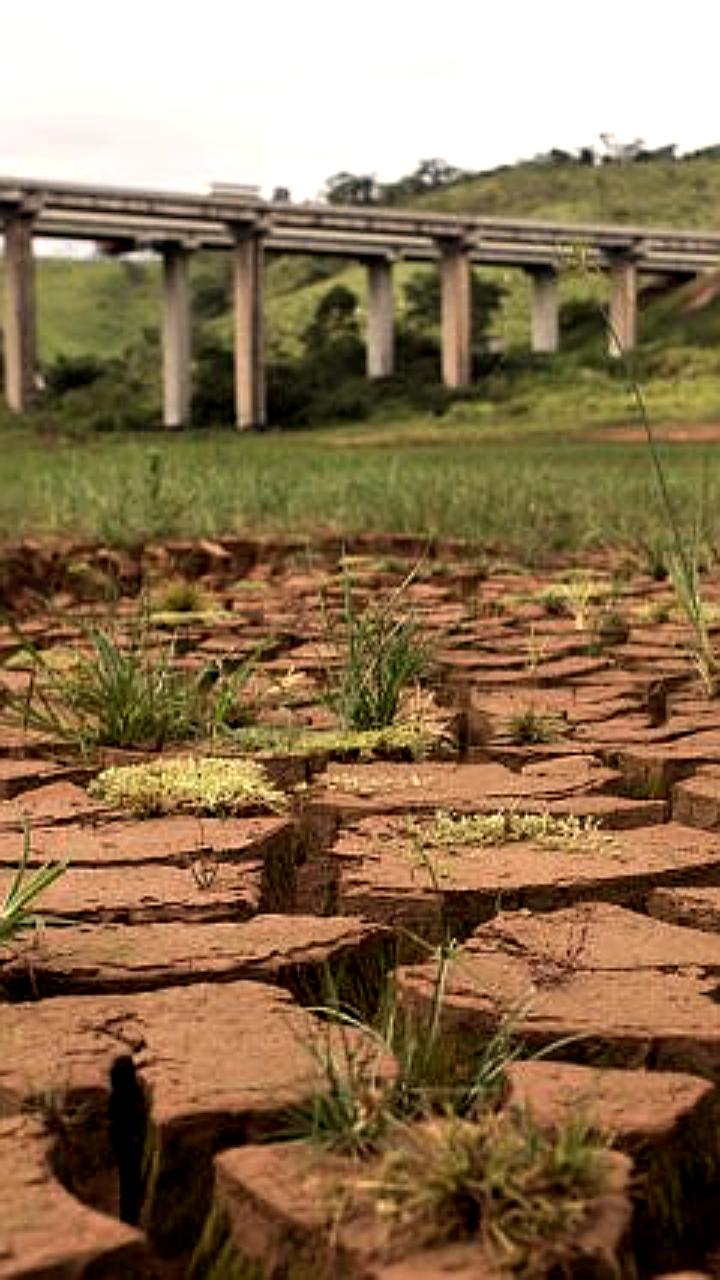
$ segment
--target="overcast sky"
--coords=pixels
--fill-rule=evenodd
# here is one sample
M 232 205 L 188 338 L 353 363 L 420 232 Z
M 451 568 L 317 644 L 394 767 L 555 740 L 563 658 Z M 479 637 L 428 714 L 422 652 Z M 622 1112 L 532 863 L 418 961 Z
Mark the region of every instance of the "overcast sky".
M 123 0 L 118 5 L 88 0 L 0 0 L 0 175 L 201 189 L 213 180 L 289 186 L 295 199 L 316 195 L 329 175 L 344 169 L 390 179 L 412 170 L 420 158 L 435 156 L 469 169 L 482 169 L 551 148 L 597 143 L 601 131 L 623 141 L 643 138 L 649 146 L 676 142 L 683 150 L 720 141 L 718 70 L 720 0 L 685 0 L 664 6 L 644 0 L 406 0 L 192 0 Z

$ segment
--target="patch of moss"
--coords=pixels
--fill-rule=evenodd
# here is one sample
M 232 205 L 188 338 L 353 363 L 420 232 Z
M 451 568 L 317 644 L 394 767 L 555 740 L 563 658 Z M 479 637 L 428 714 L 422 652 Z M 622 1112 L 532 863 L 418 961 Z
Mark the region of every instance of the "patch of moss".
M 203 626 L 220 623 L 233 615 L 226 611 L 215 609 L 191 610 L 171 610 L 165 609 L 152 613 L 152 625 L 161 630 L 173 630 L 184 627 Z
M 183 812 L 211 815 L 230 815 L 261 810 L 281 813 L 287 806 L 287 797 L 270 782 L 262 765 L 252 760 L 211 757 L 176 757 L 156 760 L 138 765 L 112 767 L 101 772 L 91 783 L 88 789 L 91 796 L 115 807 L 123 808 L 142 816 Z
M 257 725 L 239 729 L 234 739 L 246 752 L 273 755 L 325 755 L 338 759 L 355 759 L 366 761 L 379 758 L 392 759 L 418 760 L 441 753 L 446 740 L 438 730 L 405 721 L 376 729 L 335 729 L 299 730 Z
M 406 830 L 413 838 L 431 847 L 454 848 L 469 846 L 494 846 L 511 843 L 532 842 L 554 849 L 569 850 L 581 847 L 597 847 L 599 842 L 609 843 L 611 838 L 600 831 L 599 821 L 591 817 L 579 817 L 575 815 L 556 816 L 549 813 L 525 813 L 512 810 L 500 810 L 489 814 L 457 815 L 439 809 L 431 822 L 422 824 L 413 819 L 406 822 Z
M 196 582 L 177 577 L 166 582 L 159 591 L 153 607 L 153 611 L 196 614 L 207 610 L 209 603 L 209 598 Z

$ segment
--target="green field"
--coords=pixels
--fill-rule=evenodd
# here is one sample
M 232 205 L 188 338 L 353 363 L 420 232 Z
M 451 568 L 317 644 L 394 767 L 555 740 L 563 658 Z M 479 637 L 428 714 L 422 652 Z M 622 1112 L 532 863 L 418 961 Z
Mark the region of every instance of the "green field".
M 647 449 L 642 443 L 591 440 L 582 433 L 546 435 L 418 423 L 244 436 L 233 432 L 99 436 L 86 441 L 47 442 L 47 438 L 7 425 L 4 429 L 5 458 L 0 485 L 0 533 L 1 537 L 71 535 L 123 544 L 160 536 L 243 534 L 266 536 L 398 532 L 467 540 L 488 555 L 510 553 L 530 564 L 540 564 L 559 554 L 581 558 L 592 548 L 625 547 L 643 564 L 665 554 L 667 538 Z M 696 537 L 709 554 L 720 542 L 720 445 L 666 444 L 661 447 L 674 498 L 687 539 Z

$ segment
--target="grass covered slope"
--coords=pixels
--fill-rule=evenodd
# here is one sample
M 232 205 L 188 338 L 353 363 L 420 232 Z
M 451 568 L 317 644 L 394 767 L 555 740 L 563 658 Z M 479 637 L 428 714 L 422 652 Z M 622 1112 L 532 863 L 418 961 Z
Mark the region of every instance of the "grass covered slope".
M 474 177 L 416 198 L 418 206 L 452 213 L 535 218 L 574 222 L 606 222 L 706 229 L 720 228 L 720 158 L 689 158 L 629 163 L 616 162 L 593 167 L 569 163 L 525 163 Z

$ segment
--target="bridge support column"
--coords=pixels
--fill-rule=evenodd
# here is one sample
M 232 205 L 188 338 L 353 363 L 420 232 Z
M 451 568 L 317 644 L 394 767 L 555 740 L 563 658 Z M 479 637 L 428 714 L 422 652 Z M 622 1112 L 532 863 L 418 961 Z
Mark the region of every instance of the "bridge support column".
M 371 379 L 389 377 L 394 371 L 394 312 L 392 270 L 392 261 L 378 258 L 367 262 L 367 376 Z
M 559 350 L 559 325 L 558 280 L 557 273 L 551 268 L 537 268 L 529 271 L 531 279 L 531 348 L 534 353 L 543 354 L 552 354 Z
M 23 412 L 31 406 L 35 398 L 36 328 L 35 273 L 32 239 L 33 235 L 33 216 L 21 211 L 13 211 L 5 214 L 4 225 L 4 361 L 5 395 L 7 405 L 16 412 Z
M 468 386 L 471 382 L 471 264 L 468 251 L 462 243 L 446 241 L 441 243 L 440 273 L 441 277 L 441 316 L 442 378 L 444 385 L 453 388 Z
M 188 425 L 191 414 L 191 342 L 188 276 L 189 252 L 183 245 L 171 244 L 163 247 L 163 422 L 165 427 L 176 428 Z
M 625 352 L 631 351 L 635 348 L 637 339 L 637 266 L 635 260 L 623 254 L 612 260 L 610 267 L 611 291 L 609 309 L 610 331 L 608 341 L 608 352 L 611 357 L 618 358 Z
M 239 233 L 234 249 L 235 367 L 236 424 L 240 430 L 265 426 L 266 408 L 263 309 L 263 282 L 264 252 L 262 235 L 256 232 Z

